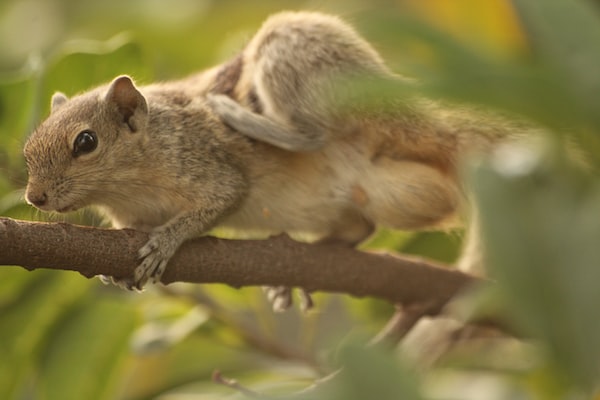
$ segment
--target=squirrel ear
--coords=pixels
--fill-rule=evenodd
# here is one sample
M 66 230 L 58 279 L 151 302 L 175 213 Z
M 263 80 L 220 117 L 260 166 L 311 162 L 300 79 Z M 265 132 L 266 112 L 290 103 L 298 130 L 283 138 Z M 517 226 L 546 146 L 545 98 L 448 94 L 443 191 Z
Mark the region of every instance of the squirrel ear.
M 128 125 L 132 132 L 140 130 L 145 124 L 148 112 L 147 104 L 145 98 L 135 87 L 130 77 L 126 76 L 119 76 L 113 80 L 106 95 L 106 101 L 115 105 L 120 115 L 120 119 Z
M 58 109 L 69 100 L 68 99 L 64 94 L 60 92 L 55 92 L 57 93 L 54 93 L 51 99 L 51 113 L 55 112 Z

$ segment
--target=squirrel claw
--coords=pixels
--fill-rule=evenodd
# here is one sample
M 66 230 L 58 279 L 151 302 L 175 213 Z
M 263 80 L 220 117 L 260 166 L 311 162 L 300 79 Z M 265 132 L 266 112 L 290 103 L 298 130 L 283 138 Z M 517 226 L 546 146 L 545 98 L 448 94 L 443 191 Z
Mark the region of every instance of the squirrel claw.
M 134 276 L 133 283 L 134 281 L 134 286 L 139 288 L 144 287 L 148 280 L 147 269 L 148 268 L 144 266 L 146 260 L 144 260 L 144 262 L 137 267 L 136 268 L 134 272 Z
M 272 305 L 273 311 L 278 312 L 283 312 L 289 309 L 293 305 L 292 292 L 292 288 L 283 286 L 279 286 L 271 287 L 267 286 L 262 288 L 266 295 L 268 300 Z M 300 308 L 304 313 L 314 307 L 314 303 L 309 292 L 304 289 L 300 288 Z
M 97 276 L 103 284 L 108 285 L 112 284 L 122 289 L 130 291 L 135 291 L 139 292 L 143 291 L 143 286 L 138 285 L 132 280 L 128 278 L 116 278 L 112 276 L 102 275 Z
M 150 237 L 147 243 L 138 251 L 138 255 L 141 260 L 141 262 L 135 270 L 133 280 L 136 287 L 141 288 L 148 282 L 156 283 L 160 282 L 161 277 L 166 269 L 168 261 L 174 252 L 178 245 L 173 246 L 163 231 L 155 231 Z
M 285 311 L 290 308 L 293 303 L 292 294 L 292 289 L 288 287 L 280 286 L 275 287 L 266 287 L 267 298 L 272 304 L 273 311 L 277 312 L 281 312 Z
M 153 274 L 151 275 L 152 277 L 152 283 L 156 284 L 156 283 L 160 282 L 162 276 L 165 270 L 166 270 L 167 260 L 161 260 L 156 267 Z
M 138 251 L 138 255 L 139 259 L 143 259 L 147 257 L 150 254 L 157 249 L 157 247 L 155 243 L 151 240 L 150 240 Z
M 98 277 L 103 284 L 106 285 L 114 284 L 114 279 L 111 277 L 107 275 L 98 275 Z
M 166 268 L 167 260 L 159 259 L 155 257 L 147 256 L 142 262 L 134 271 L 134 285 L 139 288 L 145 286 L 148 281 L 155 283 L 159 282 L 163 272 Z

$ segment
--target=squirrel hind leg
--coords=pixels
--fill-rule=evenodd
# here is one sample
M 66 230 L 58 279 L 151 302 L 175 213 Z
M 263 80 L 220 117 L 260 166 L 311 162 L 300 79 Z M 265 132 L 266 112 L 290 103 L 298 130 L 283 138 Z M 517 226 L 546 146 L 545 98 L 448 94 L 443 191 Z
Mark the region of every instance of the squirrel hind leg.
M 376 229 L 375 223 L 367 219 L 357 210 L 350 210 L 343 214 L 343 215 L 339 222 L 332 227 L 327 235 L 317 241 L 318 244 L 333 245 L 340 245 L 348 247 L 355 247 L 364 241 L 374 233 Z
M 316 242 L 318 244 L 354 247 L 362 242 L 370 236 L 375 230 L 375 225 L 366 219 L 357 210 L 351 210 L 343 214 L 341 219 L 334 226 L 326 236 Z M 274 311 L 281 312 L 290 308 L 293 304 L 293 287 L 278 286 L 276 287 L 262 287 L 269 301 L 272 305 Z M 307 311 L 313 308 L 314 302 L 309 291 L 303 288 L 298 288 L 299 303 L 301 311 Z
M 378 161 L 368 179 L 364 183 L 364 191 L 368 197 L 368 201 L 363 208 L 365 215 L 378 223 L 395 229 L 414 230 L 442 227 L 447 228 L 454 223 L 463 198 L 459 188 L 452 179 L 436 168 L 425 163 L 412 161 L 386 159 Z

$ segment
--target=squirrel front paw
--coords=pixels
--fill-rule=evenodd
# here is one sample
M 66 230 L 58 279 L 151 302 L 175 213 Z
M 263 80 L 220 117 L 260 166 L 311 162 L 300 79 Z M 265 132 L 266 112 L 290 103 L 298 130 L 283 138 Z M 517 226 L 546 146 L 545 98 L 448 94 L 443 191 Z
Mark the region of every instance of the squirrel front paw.
M 138 252 L 141 262 L 136 268 L 134 272 L 133 284 L 133 288 L 140 290 L 145 286 L 148 281 L 155 283 L 159 282 L 167 266 L 168 262 L 179 246 L 180 242 L 170 234 L 168 230 L 158 229 L 151 233 L 148 241 Z

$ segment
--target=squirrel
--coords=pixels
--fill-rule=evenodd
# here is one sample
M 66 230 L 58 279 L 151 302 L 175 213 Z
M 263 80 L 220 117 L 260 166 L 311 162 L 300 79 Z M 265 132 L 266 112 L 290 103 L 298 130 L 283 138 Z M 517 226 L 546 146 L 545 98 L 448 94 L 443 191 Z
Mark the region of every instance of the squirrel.
M 451 226 L 467 204 L 467 191 L 460 178 L 459 167 L 470 154 L 487 153 L 511 134 L 501 125 L 489 124 L 459 108 L 449 109 L 422 100 L 400 99 L 393 104 L 371 107 L 344 101 L 344 91 L 359 79 L 402 80 L 387 68 L 377 51 L 350 26 L 335 16 L 311 12 L 283 12 L 269 17 L 241 53 L 223 64 L 178 81 L 136 86 L 129 76 L 119 76 L 109 83 L 68 99 L 62 92 L 52 96 L 50 116 L 33 131 L 23 148 L 29 174 L 25 200 L 40 210 L 66 212 L 94 204 L 119 228 L 128 227 L 149 232 L 149 241 L 139 250 L 140 264 L 126 286 L 141 289 L 148 281 L 158 282 L 173 254 L 185 240 L 204 234 L 216 226 L 230 227 L 240 231 L 274 233 L 309 233 L 317 240 L 343 243 L 353 246 L 365 240 L 379 225 L 408 231 Z M 473 234 L 463 264 L 470 268 L 479 263 L 477 237 Z M 278 289 L 284 309 L 289 303 L 289 291 Z

